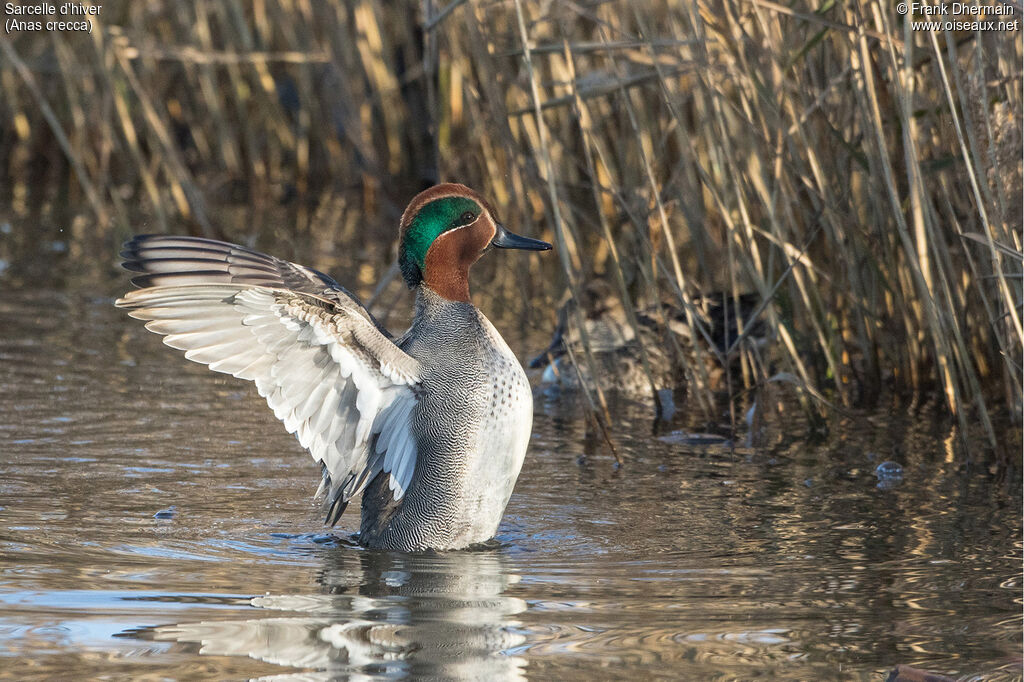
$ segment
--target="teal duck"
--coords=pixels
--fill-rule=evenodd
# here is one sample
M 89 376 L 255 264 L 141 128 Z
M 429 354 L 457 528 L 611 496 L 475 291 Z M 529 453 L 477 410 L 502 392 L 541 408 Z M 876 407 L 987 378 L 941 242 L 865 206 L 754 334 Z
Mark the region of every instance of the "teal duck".
M 541 385 L 549 395 L 580 390 L 581 381 L 588 386 L 594 385 L 584 351 L 576 314 L 581 315 L 598 375 L 598 385 L 606 392 L 639 399 L 652 399 L 652 382 L 655 392 L 686 392 L 686 375 L 678 354 L 685 354 L 684 360 L 691 368 L 701 358 L 711 389 L 722 389 L 725 383 L 725 365 L 723 358 L 738 335 L 738 315 L 748 322 L 761 299 L 754 294 L 740 295 L 738 308 L 732 297 L 717 295 L 696 298 L 692 307 L 693 321 L 701 329 L 695 330 L 683 308 L 669 302 L 634 309 L 635 327 L 629 322 L 619 297 L 601 280 L 594 280 L 581 291 L 582 306 L 570 297 L 558 310 L 556 327 L 549 346 L 529 362 L 530 368 L 542 368 Z M 767 340 L 767 327 L 758 320 L 746 338 L 756 346 L 761 347 Z M 648 363 L 650 379 L 643 365 L 641 347 Z
M 416 292 L 415 315 L 409 330 L 394 339 L 351 293 L 326 274 L 233 244 L 193 237 L 139 236 L 125 243 L 122 255 L 138 288 L 116 302 L 188 359 L 253 383 L 277 416 L 320 465 L 327 524 L 335 524 L 352 498 L 362 494 L 359 542 L 370 547 L 407 551 L 460 549 L 494 536 L 521 467 L 532 429 L 532 393 L 523 368 L 491 322 L 470 302 L 469 268 L 489 249 L 548 250 L 550 244 L 510 233 L 497 220 L 489 203 L 469 187 L 451 183 L 430 188 L 412 199 L 400 222 L 399 265 L 406 284 Z

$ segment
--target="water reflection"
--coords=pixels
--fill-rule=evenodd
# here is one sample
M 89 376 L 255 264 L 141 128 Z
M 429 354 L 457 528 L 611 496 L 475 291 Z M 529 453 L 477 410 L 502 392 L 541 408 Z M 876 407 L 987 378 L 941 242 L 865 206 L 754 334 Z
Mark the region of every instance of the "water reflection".
M 199 644 L 201 655 L 245 656 L 274 664 L 316 671 L 317 675 L 304 675 L 302 679 L 329 679 L 361 673 L 461 680 L 524 680 L 525 659 L 509 652 L 526 641 L 514 616 L 526 610 L 526 601 L 502 593 L 520 578 L 510 572 L 499 549 L 437 554 L 406 555 L 339 546 L 326 553 L 316 580 L 322 591 L 317 594 L 270 594 L 251 599 L 251 607 L 283 615 L 261 615 L 245 620 L 211 620 L 156 627 L 148 633 L 154 640 Z
M 653 423 L 650 410 L 612 404 L 613 431 L 626 465 L 618 469 L 600 434 L 571 402 L 538 400 L 529 455 L 502 526 L 500 547 L 452 554 L 400 555 L 367 551 L 322 534 L 320 509 L 310 501 L 318 471 L 252 390 L 167 352 L 149 332 L 123 322 L 108 300 L 35 291 L 6 293 L 0 304 L 0 679 L 242 679 L 269 675 L 284 679 L 388 677 L 502 679 L 833 679 L 878 680 L 897 663 L 984 680 L 1020 680 L 1020 471 L 989 470 L 984 451 L 959 452 L 954 427 L 925 406 L 832 419 L 829 437 L 811 443 L 794 410 L 779 417 L 756 448 L 694 442 L 719 416 L 688 415 L 670 424 Z M 354 530 L 358 515 L 344 516 L 338 535 Z

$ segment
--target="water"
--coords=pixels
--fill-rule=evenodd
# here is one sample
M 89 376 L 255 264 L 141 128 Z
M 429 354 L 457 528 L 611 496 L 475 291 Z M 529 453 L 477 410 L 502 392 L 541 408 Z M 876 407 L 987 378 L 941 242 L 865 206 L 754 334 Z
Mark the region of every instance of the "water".
M 221 678 L 676 679 L 878 680 L 899 662 L 965 679 L 1021 679 L 1021 486 L 977 450 L 968 468 L 948 424 L 925 408 L 837 418 L 826 440 L 811 444 L 796 419 L 783 418 L 762 448 L 693 445 L 678 423 L 656 432 L 645 410 L 617 407 L 616 439 L 626 462 L 620 469 L 576 411 L 557 401 L 538 400 L 532 446 L 495 545 L 474 551 L 411 555 L 365 550 L 350 541 L 358 519 L 351 511 L 329 532 L 311 501 L 318 469 L 244 383 L 187 362 L 113 307 L 111 298 L 7 291 L 0 307 L 0 678 Z M 544 345 L 514 339 L 521 356 Z

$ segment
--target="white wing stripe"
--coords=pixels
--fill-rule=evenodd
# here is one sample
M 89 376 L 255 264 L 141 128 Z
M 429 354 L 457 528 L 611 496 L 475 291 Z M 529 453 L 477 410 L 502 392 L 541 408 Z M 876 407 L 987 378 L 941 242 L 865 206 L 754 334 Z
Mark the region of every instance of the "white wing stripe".
M 220 328 L 210 331 L 183 333 L 172 333 L 165 336 L 164 341 L 169 346 L 182 350 L 198 349 L 215 346 L 238 340 L 251 340 L 251 337 L 242 330 L 235 328 Z
M 217 318 L 211 317 L 203 317 L 184 319 L 154 320 L 146 323 L 146 329 L 164 335 L 174 333 L 184 333 L 210 331 L 217 329 L 224 329 L 223 315 Z
M 209 368 L 214 371 L 240 376 L 242 371 L 247 367 L 261 360 L 263 356 L 259 350 L 254 348 L 250 344 L 245 349 L 240 350 L 233 355 L 216 361 L 209 364 Z
M 185 353 L 185 357 L 190 360 L 211 366 L 222 358 L 227 357 L 232 357 L 236 354 L 246 352 L 250 343 L 242 339 L 231 342 L 208 347 L 189 350 Z

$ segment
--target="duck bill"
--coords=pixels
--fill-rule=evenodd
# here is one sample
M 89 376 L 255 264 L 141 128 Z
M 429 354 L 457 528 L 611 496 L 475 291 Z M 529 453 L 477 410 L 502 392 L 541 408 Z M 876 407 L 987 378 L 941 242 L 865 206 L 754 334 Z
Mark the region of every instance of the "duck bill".
M 540 251 L 552 249 L 551 244 L 543 241 L 521 236 L 506 230 L 503 225 L 498 224 L 496 233 L 491 242 L 492 247 L 507 249 L 514 249 Z

